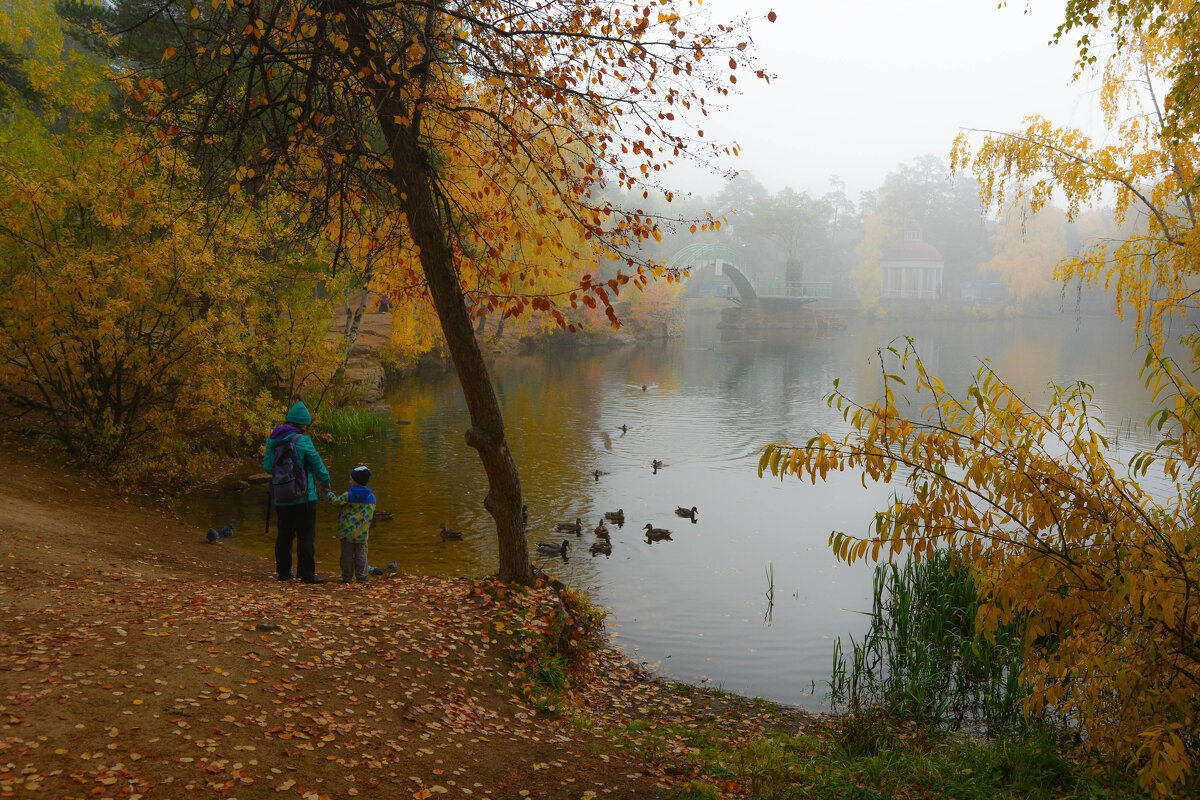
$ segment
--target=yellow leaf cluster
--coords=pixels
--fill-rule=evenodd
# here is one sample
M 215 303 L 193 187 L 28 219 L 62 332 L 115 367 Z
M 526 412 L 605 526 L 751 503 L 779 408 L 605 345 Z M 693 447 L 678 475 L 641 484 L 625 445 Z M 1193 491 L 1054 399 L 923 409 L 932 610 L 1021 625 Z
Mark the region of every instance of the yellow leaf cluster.
M 328 312 L 311 313 L 311 284 L 289 288 L 296 266 L 290 257 L 270 256 L 261 243 L 273 237 L 271 216 L 232 205 L 225 209 L 230 226 L 216 225 L 178 189 L 196 180 L 183 155 L 160 152 L 148 159 L 123 157 L 142 148 L 138 138 L 83 126 L 53 135 L 36 116 L 16 114 L 0 136 L 0 312 L 0 351 L 9 355 L 0 366 L 0 382 L 18 405 L 32 412 L 73 454 L 107 471 L 130 475 L 185 476 L 205 467 L 204 451 L 242 447 L 258 439 L 273 402 L 268 387 L 290 370 L 306 376 L 334 366 L 322 366 Z
M 189 130 L 250 108 L 253 128 L 280 108 L 289 116 L 286 148 L 274 142 L 260 181 L 286 181 L 294 196 L 320 197 L 319 206 L 300 211 L 301 224 L 323 225 L 330 208 L 342 209 L 334 239 L 340 255 L 354 237 L 371 241 L 381 268 L 370 277 L 380 291 L 399 298 L 424 296 L 421 262 L 441 255 L 413 250 L 404 221 L 388 222 L 396 238 L 370 233 L 364 219 L 413 213 L 427 187 L 402 185 L 397 164 L 420 159 L 432 167 L 438 211 L 457 274 L 472 312 L 517 317 L 534 312 L 556 324 L 567 324 L 566 308 L 599 306 L 610 324 L 618 325 L 611 301 L 630 279 L 641 262 L 640 244 L 663 240 L 661 221 L 637 208 L 617 209 L 609 199 L 615 191 L 672 197 L 659 183 L 659 174 L 690 150 L 703 149 L 712 159 L 730 151 L 704 141 L 688 114 L 707 114 L 705 93 L 728 94 L 717 73 L 753 68 L 742 23 L 705 28 L 694 15 L 679 15 L 670 0 L 651 9 L 595 8 L 576 3 L 529 3 L 517 14 L 508 3 L 480 2 L 455 13 L 433 6 L 291 3 L 267 21 L 255 7 L 216 0 L 200 21 L 203 44 L 180 40 L 175 51 L 191 48 L 227 70 L 228 97 L 217 99 L 206 90 L 135 97 L 151 124 Z M 188 73 L 188 60 L 176 56 L 163 61 L 178 86 L 205 77 Z M 224 185 L 237 202 L 249 185 L 239 176 Z M 312 76 L 313 52 L 328 54 L 328 70 Z M 623 273 L 594 267 L 609 258 L 624 263 Z M 354 174 L 371 176 L 359 184 L 327 188 Z M 244 55 L 262 47 L 270 67 Z M 405 253 L 384 269 L 392 244 Z M 403 139 L 419 152 L 395 152 Z
M 1097 144 L 1079 130 L 1057 127 L 1042 117 L 1029 117 L 1023 130 L 1010 133 L 962 132 L 956 140 L 951 159 L 957 169 L 972 169 L 980 182 L 983 201 L 999 210 L 1019 208 L 1034 216 L 1052 201 L 1065 203 L 1067 220 L 1075 220 L 1088 207 L 1111 203 L 1116 222 L 1125 226 L 1120 239 L 1100 241 L 1077 255 L 1060 259 L 1053 278 L 1103 288 L 1112 293 L 1118 315 L 1132 312 L 1137 329 L 1144 332 L 1156 346 L 1162 343 L 1164 324 L 1171 318 L 1187 319 L 1200 267 L 1200 242 L 1193 199 L 1200 153 L 1195 138 L 1180 138 L 1168 124 L 1167 110 L 1154 90 L 1177 65 L 1187 60 L 1190 45 L 1165 31 L 1139 33 L 1105 63 L 1101 75 L 1100 109 L 1114 133 L 1107 144 Z M 1170 14 L 1191 14 L 1185 9 L 1172 7 Z
M 992 237 L 994 257 L 981 266 L 981 270 L 994 273 L 1007 287 L 1014 303 L 1019 306 L 1034 298 L 1050 294 L 1055 286 L 1055 268 L 1067 255 L 1066 234 L 1067 230 L 1065 216 L 1057 208 L 1047 207 L 1035 215 L 1027 203 L 1019 203 L 1005 210 Z
M 1195 138 L 1196 95 L 1186 87 L 1195 70 L 1195 16 L 1189 4 L 1167 3 L 1148 15 L 1148 5 L 1137 1 L 1100 15 L 1090 0 L 1071 0 L 1067 27 L 1116 32 L 1119 45 L 1101 66 L 1100 109 L 1115 134 L 1110 143 L 1097 146 L 1079 131 L 1057 128 L 1045 119 L 1030 118 L 1022 132 L 985 135 L 976 146 L 970 133 L 959 136 L 953 157 L 958 168 L 972 168 L 981 181 L 984 200 L 1000 208 L 1018 201 L 1035 212 L 1055 197 L 1065 199 L 1068 218 L 1076 218 L 1087 205 L 1112 201 L 1123 233 L 1059 262 L 1054 278 L 1102 287 L 1113 293 L 1117 314 L 1130 313 L 1150 344 L 1144 375 L 1159 407 L 1149 423 L 1164 436 L 1156 449 L 1132 456 L 1127 476 L 1116 475 L 1102 434 L 1080 435 L 1089 396 L 1067 405 L 1057 395 L 1039 444 L 1052 442 L 1048 451 L 1019 465 L 1046 483 L 1041 492 L 1054 504 L 1035 503 L 1015 492 L 985 501 L 1015 513 L 1029 536 L 988 564 L 998 621 L 1035 610 L 1029 635 L 1054 643 L 1037 650 L 1026 676 L 1033 688 L 1031 710 L 1054 719 L 1079 721 L 1088 732 L 1087 746 L 1125 759 L 1136 767 L 1143 788 L 1156 797 L 1171 796 L 1198 771 L 1196 682 L 1198 678 L 1196 583 L 1197 529 L 1197 392 L 1188 374 L 1157 354 L 1170 320 L 1188 320 L 1200 270 L 1200 239 L 1194 205 L 1200 142 Z M 1172 487 L 1166 496 L 1148 498 L 1136 481 L 1154 470 Z M 1016 596 L 1017 588 L 1042 595 L 1035 607 Z M 1080 65 L 1099 63 L 1084 44 Z M 1169 85 L 1171 105 L 1162 104 L 1162 85 Z M 1195 355 L 1196 335 L 1183 338 Z M 1064 513 L 1062 497 L 1071 499 L 1071 513 Z
M 57 117 L 60 113 L 89 114 L 100 108 L 106 98 L 99 90 L 104 78 L 102 70 L 76 47 L 69 44 L 62 23 L 53 4 L 35 0 L 6 0 L 0 7 L 0 42 L 11 51 L 26 56 L 22 66 L 33 90 L 45 98 L 44 113 Z
M 1027 658 L 1022 677 L 1031 689 L 1027 712 L 1084 731 L 1086 748 L 1138 764 L 1146 788 L 1173 787 L 1195 772 L 1197 754 L 1186 738 L 1168 734 L 1178 724 L 1191 731 L 1200 721 L 1200 702 L 1195 687 L 1200 677 L 1200 574 L 1196 568 L 1200 534 L 1192 488 L 1200 476 L 1199 397 L 1171 363 L 1150 355 L 1145 374 L 1163 409 L 1153 422 L 1173 435 L 1153 451 L 1137 455 L 1125 470 L 1115 461 L 1088 384 L 1054 386 L 1045 411 L 1020 398 L 985 364 L 961 400 L 928 374 L 911 341 L 878 354 L 885 392 L 878 402 L 861 406 L 836 389 L 828 399 L 853 429 L 840 441 L 822 433 L 802 445 L 770 444 L 762 450 L 758 472 L 818 481 L 832 471 L 856 471 L 872 481 L 903 484 L 890 507 L 877 513 L 871 534 L 860 538 L 836 531 L 829 542 L 840 560 L 885 559 L 907 550 L 918 560 L 945 546 L 957 550 L 978 573 L 981 597 L 979 632 L 990 637 L 1004 625 L 1019 624 L 1024 630 Z M 1153 468 L 1170 478 L 1176 491 L 1168 496 L 1149 496 L 1135 479 Z

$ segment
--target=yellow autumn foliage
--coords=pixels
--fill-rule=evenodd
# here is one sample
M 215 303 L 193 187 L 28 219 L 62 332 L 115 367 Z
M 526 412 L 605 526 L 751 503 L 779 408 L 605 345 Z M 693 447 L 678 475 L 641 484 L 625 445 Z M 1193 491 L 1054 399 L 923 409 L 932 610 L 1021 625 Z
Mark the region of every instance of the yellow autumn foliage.
M 856 259 L 851 278 L 865 310 L 877 307 L 880 299 L 880 286 L 879 265 L 882 260 L 885 243 L 899 234 L 899 226 L 895 220 L 890 220 L 879 214 L 872 214 L 865 219 L 863 237 L 856 248 Z
M 32 90 L 44 99 L 42 113 L 45 121 L 52 122 L 63 116 L 92 113 L 104 107 L 108 97 L 100 89 L 104 78 L 91 59 L 68 41 L 54 4 L 38 0 L 6 0 L 0 7 L 0 43 L 22 56 L 24 76 Z
M 0 386 L 27 426 L 49 435 L 80 460 L 124 480 L 152 474 L 157 480 L 186 477 L 204 469 L 214 453 L 238 452 L 256 444 L 268 422 L 279 413 L 276 395 L 293 397 L 314 380 L 326 380 L 336 366 L 337 351 L 325 342 L 329 310 L 314 303 L 311 256 L 274 252 L 271 211 L 229 204 L 223 223 L 209 218 L 189 198 L 187 161 L 180 153 L 135 157 L 138 142 L 130 136 L 81 120 L 62 133 L 52 133 L 38 116 L 17 109 L 0 132 L 0 344 Z
M 569 155 L 570 146 L 552 142 L 538 119 L 504 92 L 491 91 L 485 86 L 466 86 L 451 72 L 434 65 L 440 76 L 425 89 L 440 98 L 426 111 L 425 124 L 440 144 L 442 178 L 440 190 L 463 224 L 452 244 L 456 272 L 473 316 L 504 320 L 524 337 L 542 336 L 585 321 L 590 328 L 607 329 L 614 321 L 606 306 L 596 303 L 594 293 L 580 288 L 590 286 L 603 255 L 602 243 L 583 229 L 556 184 L 531 157 L 515 162 L 511 155 L 501 157 L 496 146 L 494 129 L 461 125 L 462 121 L 439 112 L 443 106 L 477 105 L 503 121 L 510 135 L 522 137 L 531 155 L 553 146 Z M 395 367 L 409 367 L 424 355 L 442 347 L 441 327 L 432 307 L 417 248 L 413 247 L 406 219 L 392 207 L 355 199 L 356 216 L 374 220 L 374 224 L 344 231 L 330 225 L 323 235 L 341 243 L 340 253 L 354 275 L 365 275 L 371 291 L 387 298 L 394 309 L 392 337 L 384 357 Z M 622 283 L 602 291 L 615 301 Z M 592 221 L 602 221 L 606 215 L 598 211 Z M 633 280 L 632 284 L 642 289 L 645 282 Z M 584 314 L 567 311 L 587 307 Z
M 904 485 L 891 506 L 877 513 L 870 533 L 862 537 L 834 531 L 829 543 L 842 561 L 890 559 L 906 550 L 919 560 L 941 547 L 952 547 L 975 569 L 981 594 L 978 623 L 985 637 L 1012 623 L 1024 630 L 1026 659 L 1022 677 L 1030 689 L 1026 712 L 1080 733 L 1086 750 L 1135 765 L 1145 789 L 1164 797 L 1195 774 L 1197 753 L 1194 732 L 1200 720 L 1200 601 L 1200 532 L 1193 489 L 1200 474 L 1199 397 L 1170 363 L 1151 357 L 1144 374 L 1164 407 L 1153 423 L 1177 436 L 1134 458 L 1128 470 L 1112 460 L 1102 421 L 1092 414 L 1092 389 L 1084 383 L 1054 387 L 1046 409 L 1035 408 L 985 366 L 962 399 L 950 394 L 938 378 L 927 373 L 910 340 L 905 347 L 882 350 L 883 398 L 863 405 L 836 390 L 829 400 L 853 429 L 841 440 L 822 433 L 803 445 L 771 444 L 763 450 L 759 471 L 815 481 L 840 470 L 860 472 L 865 480 Z M 1169 496 L 1151 496 L 1136 481 L 1153 468 L 1173 479 Z
M 980 182 L 983 202 L 1000 209 L 1018 202 L 1037 215 L 1052 199 L 1060 198 L 1071 221 L 1092 205 L 1111 200 L 1116 223 L 1128 232 L 1120 238 L 1096 241 L 1080 253 L 1060 261 L 1053 277 L 1062 281 L 1080 280 L 1087 286 L 1102 287 L 1114 295 L 1117 315 L 1132 314 L 1135 325 L 1155 346 L 1162 343 L 1164 321 L 1171 317 L 1187 320 L 1200 274 L 1200 241 L 1193 198 L 1200 150 L 1195 134 L 1179 139 L 1165 123 L 1166 110 L 1152 88 L 1186 54 L 1186 44 L 1165 33 L 1138 36 L 1104 65 L 1099 96 L 1104 120 L 1114 131 L 1107 144 L 1095 143 L 1080 130 L 1055 127 L 1050 120 L 1031 116 L 1021 132 L 983 135 L 977 143 L 969 130 L 957 137 L 951 159 L 958 169 L 973 169 Z
M 997 229 L 991 235 L 994 256 L 980 267 L 981 271 L 994 273 L 1005 285 L 1014 304 L 1021 308 L 1032 299 L 1056 292 L 1055 267 L 1067 256 L 1066 223 L 1061 211 L 1051 206 L 1044 208 L 1037 214 L 1032 213 L 1027 204 L 1018 203 L 1003 211 Z
M 649 284 L 642 291 L 633 293 L 630 297 L 630 324 L 637 330 L 654 329 L 665 324 L 672 311 L 681 300 L 685 291 L 684 283 L 677 281 L 660 280 Z
M 1053 278 L 1104 287 L 1113 294 L 1117 314 L 1130 314 L 1148 346 L 1143 376 L 1160 409 L 1148 421 L 1162 441 L 1122 463 L 1115 457 L 1087 384 L 1054 386 L 1044 408 L 1017 394 L 985 364 L 963 397 L 954 396 L 923 364 L 911 342 L 879 351 L 883 395 L 874 403 L 860 403 L 835 388 L 828 402 L 842 413 L 852 432 L 839 439 L 821 434 L 800 445 L 777 443 L 764 447 L 759 470 L 816 481 L 835 471 L 856 471 L 866 480 L 896 484 L 897 494 L 864 536 L 833 532 L 829 544 L 843 561 L 890 559 L 907 551 L 919 560 L 939 548 L 953 548 L 976 571 L 981 593 L 978 623 L 984 636 L 1012 624 L 1024 629 L 1026 656 L 1022 677 L 1030 690 L 1025 711 L 1078 734 L 1082 750 L 1133 769 L 1143 790 L 1155 798 L 1177 797 L 1200 776 L 1200 394 L 1191 379 L 1200 363 L 1200 335 L 1184 335 L 1193 363 L 1181 366 L 1159 355 L 1169 327 L 1191 318 L 1200 270 L 1200 238 L 1194 208 L 1200 143 L 1194 106 L 1162 105 L 1152 88 L 1167 75 L 1177 82 L 1196 72 L 1197 28 L 1190 3 L 1100 5 L 1090 0 L 1069 0 L 1068 20 L 1095 36 L 1117 29 L 1119 46 L 1102 66 L 1101 107 L 1115 134 L 1107 144 L 1035 117 L 1014 134 L 961 134 L 952 153 L 955 169 L 975 171 L 985 202 L 1000 212 L 1015 206 L 1036 214 L 1053 201 L 1065 203 L 1067 219 L 1076 219 L 1089 205 L 1112 201 L 1123 237 L 1095 240 L 1082 252 L 1059 261 Z M 1037 291 L 1041 280 L 1034 264 L 1008 270 L 1025 291 Z M 1139 481 L 1150 475 L 1166 485 L 1150 494 Z

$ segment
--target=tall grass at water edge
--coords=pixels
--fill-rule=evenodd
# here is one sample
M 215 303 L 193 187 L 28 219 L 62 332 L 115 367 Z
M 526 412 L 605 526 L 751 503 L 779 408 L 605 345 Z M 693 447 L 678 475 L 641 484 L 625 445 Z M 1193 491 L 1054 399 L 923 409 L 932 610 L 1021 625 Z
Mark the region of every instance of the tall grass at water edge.
M 972 572 L 949 551 L 939 551 L 926 561 L 882 564 L 875 568 L 870 628 L 860 643 L 851 638 L 849 654 L 843 650 L 840 638 L 835 647 L 829 698 L 835 711 L 857 712 L 875 708 L 889 715 L 940 728 L 984 732 L 992 735 L 1022 732 L 1025 722 L 1020 705 L 1027 692 L 1020 679 L 1023 650 L 1020 631 L 1012 627 L 1000 630 L 992 642 L 976 634 L 975 623 L 980 600 Z
M 386 432 L 388 419 L 386 415 L 377 413 L 355 406 L 349 406 L 338 408 L 331 408 L 322 412 L 315 425 L 318 432 L 327 435 L 331 440 L 340 442 L 361 440 L 375 436 L 381 436 Z
M 702 721 L 690 715 L 679 718 L 651 704 L 645 716 L 585 728 L 608 737 L 632 753 L 663 765 L 676 781 L 669 800 L 713 800 L 738 796 L 762 800 L 892 800 L 899 798 L 974 800 L 1145 800 L 1128 775 L 1104 763 L 1074 761 L 1060 731 L 1022 718 L 1021 630 L 1001 629 L 993 644 L 975 635 L 976 612 L 980 603 L 972 573 L 947 552 L 924 562 L 881 566 L 876 569 L 871 627 L 861 644 L 852 642 L 851 653 L 843 656 L 839 641 L 831 685 L 834 710 L 850 712 L 799 723 L 780 706 L 680 684 L 673 687 L 677 695 L 695 699 L 718 716 Z M 773 567 L 766 569 L 768 607 L 773 596 Z M 761 728 L 744 736 L 745 720 L 757 720 Z

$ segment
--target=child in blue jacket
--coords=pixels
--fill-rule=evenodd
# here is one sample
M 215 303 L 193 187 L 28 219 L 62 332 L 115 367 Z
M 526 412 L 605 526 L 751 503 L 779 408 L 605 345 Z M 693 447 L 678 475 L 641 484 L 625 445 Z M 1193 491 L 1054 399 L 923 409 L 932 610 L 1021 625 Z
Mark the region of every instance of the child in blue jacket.
M 351 486 L 347 493 L 337 496 L 327 488 L 326 499 L 333 504 L 340 507 L 337 534 L 341 541 L 340 563 L 343 583 L 354 581 L 365 583 L 368 579 L 368 538 L 376 504 L 376 498 L 368 487 L 372 471 L 364 465 L 351 470 Z

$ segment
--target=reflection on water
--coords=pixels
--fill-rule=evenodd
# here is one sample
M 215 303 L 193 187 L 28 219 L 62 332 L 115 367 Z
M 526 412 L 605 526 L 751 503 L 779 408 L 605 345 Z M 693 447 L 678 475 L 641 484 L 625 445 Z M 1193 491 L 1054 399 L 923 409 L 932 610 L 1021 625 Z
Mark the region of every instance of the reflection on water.
M 824 401 L 836 377 L 850 395 L 870 399 L 878 389 L 878 365 L 869 361 L 875 349 L 899 335 L 914 335 L 928 368 L 961 393 L 984 357 L 1018 389 L 1038 397 L 1049 380 L 1088 379 L 1108 420 L 1144 422 L 1150 407 L 1135 373 L 1141 362 L 1129 331 L 1113 321 L 1058 319 L 970 323 L 858 322 L 828 338 L 721 337 L 709 318 L 693 317 L 683 340 L 633 347 L 514 358 L 496 367 L 494 376 L 529 511 L 530 542 L 563 540 L 555 524 L 582 519 L 584 535 L 565 534 L 571 545 L 567 559 L 530 550 L 544 570 L 585 591 L 611 612 L 607 625 L 617 644 L 670 677 L 821 709 L 836 637 L 862 634 L 870 605 L 871 567 L 838 565 L 826 544 L 832 529 L 862 534 L 890 491 L 885 487 L 862 488 L 856 475 L 835 475 L 816 485 L 756 477 L 757 449 L 771 441 L 803 441 L 817 431 L 843 432 L 845 423 Z M 402 571 L 454 576 L 493 573 L 497 554 L 490 519 L 482 507 L 487 482 L 474 452 L 463 444 L 468 416 L 454 375 L 423 374 L 390 390 L 391 423 L 384 438 L 340 447 L 320 446 L 338 491 L 345 491 L 352 466 L 368 464 L 380 509 L 394 512 L 394 519 L 377 525 L 370 541 L 371 565 L 398 559 Z M 265 493 L 257 488 L 235 494 L 215 487 L 185 499 L 182 511 L 200 527 L 238 522 L 237 544 L 271 559 L 273 537 L 264 531 Z M 322 503 L 317 550 L 319 569 L 336 573 L 335 511 Z M 589 554 L 593 529 L 605 511 L 624 510 L 625 525 L 610 524 L 612 555 Z M 670 540 L 647 542 L 645 525 L 672 529 Z M 442 540 L 439 524 L 465 532 L 463 540 Z M 699 508 L 694 521 L 674 515 L 676 506 Z

